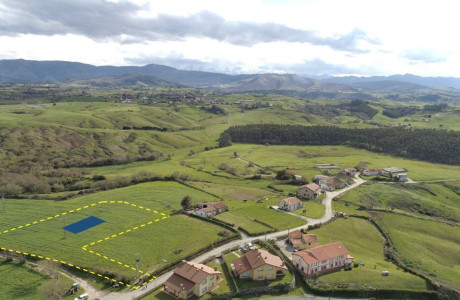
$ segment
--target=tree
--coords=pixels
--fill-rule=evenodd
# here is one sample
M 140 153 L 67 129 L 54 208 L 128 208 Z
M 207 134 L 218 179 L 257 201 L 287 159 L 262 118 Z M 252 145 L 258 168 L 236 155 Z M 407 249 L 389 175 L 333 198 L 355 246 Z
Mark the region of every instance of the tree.
M 181 202 L 181 206 L 182 206 L 184 210 L 191 208 L 192 204 L 192 198 L 188 195 L 184 197 Z
M 232 142 L 230 134 L 226 131 L 224 131 L 221 135 L 218 141 L 219 141 L 219 146 L 220 148 L 230 146 L 232 145 Z

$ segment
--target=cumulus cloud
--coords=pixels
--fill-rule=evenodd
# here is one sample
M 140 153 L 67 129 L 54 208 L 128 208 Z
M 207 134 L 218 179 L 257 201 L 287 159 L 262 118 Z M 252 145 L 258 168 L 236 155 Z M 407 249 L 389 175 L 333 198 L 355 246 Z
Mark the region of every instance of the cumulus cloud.
M 109 2 L 101 0 L 29 0 L 25 1 L 9 0 L 2 0 L 4 6 L 0 6 L 0 35 L 13 36 L 23 34 L 50 35 L 67 34 L 77 34 L 86 36 L 95 40 L 115 39 L 124 43 L 138 43 L 146 40 L 153 41 L 159 41 L 182 40 L 189 37 L 206 38 L 241 46 L 251 46 L 262 43 L 283 42 L 307 43 L 320 46 L 327 46 L 333 49 L 356 53 L 365 52 L 359 45 L 363 42 L 377 44 L 375 40 L 369 38 L 363 30 L 356 29 L 346 34 L 332 37 L 324 37 L 319 35 L 314 31 L 292 28 L 282 24 L 272 23 L 257 23 L 237 21 L 229 21 L 216 14 L 207 11 L 203 11 L 187 16 L 160 14 L 154 17 L 139 17 L 140 13 L 145 11 L 146 7 L 125 1 L 115 2 Z

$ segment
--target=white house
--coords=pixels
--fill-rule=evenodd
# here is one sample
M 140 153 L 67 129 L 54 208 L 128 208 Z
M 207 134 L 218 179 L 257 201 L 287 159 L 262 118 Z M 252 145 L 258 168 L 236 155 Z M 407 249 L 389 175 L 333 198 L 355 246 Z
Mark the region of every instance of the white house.
M 287 211 L 291 211 L 296 210 L 302 207 L 303 205 L 301 201 L 296 197 L 292 197 L 281 200 L 279 203 L 279 208 Z

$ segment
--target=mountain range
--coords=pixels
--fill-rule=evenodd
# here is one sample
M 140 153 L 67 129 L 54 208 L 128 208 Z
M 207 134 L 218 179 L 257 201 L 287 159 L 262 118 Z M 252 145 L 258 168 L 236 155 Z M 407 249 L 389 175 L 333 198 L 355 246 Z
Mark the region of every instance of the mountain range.
M 340 77 L 324 77 L 320 79 L 305 78 L 294 74 L 247 74 L 235 75 L 198 71 L 181 70 L 168 66 L 152 64 L 141 66 L 97 66 L 75 62 L 57 61 L 37 61 L 18 59 L 16 60 L 0 60 L 0 83 L 59 83 L 76 81 L 98 86 L 122 85 L 127 86 L 134 85 L 163 86 L 187 86 L 201 88 L 208 88 L 230 93 L 253 92 L 275 92 L 303 96 L 326 95 L 328 99 L 330 94 L 334 94 L 336 99 L 340 99 L 340 93 L 354 94 L 359 98 L 362 93 L 372 92 L 413 94 L 441 94 L 456 97 L 460 96 L 460 78 L 446 77 L 424 77 L 408 74 L 402 75 L 363 77 L 352 76 Z

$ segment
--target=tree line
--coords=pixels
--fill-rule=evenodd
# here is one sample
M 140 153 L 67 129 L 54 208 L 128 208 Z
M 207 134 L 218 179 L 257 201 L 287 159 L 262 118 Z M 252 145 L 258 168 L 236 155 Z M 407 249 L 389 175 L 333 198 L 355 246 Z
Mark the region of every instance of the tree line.
M 219 146 L 228 146 L 233 142 L 278 145 L 346 145 L 371 151 L 389 154 L 397 156 L 431 162 L 460 165 L 460 132 L 443 130 L 429 129 L 376 128 L 360 129 L 351 129 L 328 126 L 312 126 L 265 124 L 251 124 L 249 125 L 233 126 L 223 132 L 219 139 Z

